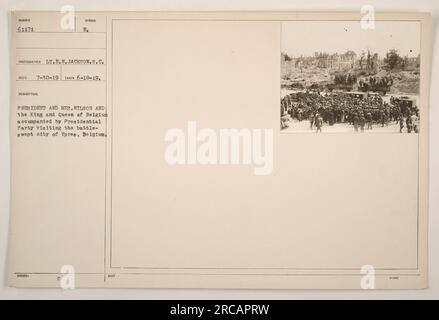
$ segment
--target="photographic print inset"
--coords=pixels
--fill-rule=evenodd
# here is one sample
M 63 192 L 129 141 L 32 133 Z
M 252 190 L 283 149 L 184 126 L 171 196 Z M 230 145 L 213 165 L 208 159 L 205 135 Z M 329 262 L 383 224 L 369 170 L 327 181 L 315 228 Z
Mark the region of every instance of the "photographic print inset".
M 362 29 L 359 21 L 291 21 L 282 23 L 280 126 L 282 133 L 406 133 L 415 134 L 419 132 L 420 47 L 420 23 L 415 21 L 375 21 L 375 29 Z

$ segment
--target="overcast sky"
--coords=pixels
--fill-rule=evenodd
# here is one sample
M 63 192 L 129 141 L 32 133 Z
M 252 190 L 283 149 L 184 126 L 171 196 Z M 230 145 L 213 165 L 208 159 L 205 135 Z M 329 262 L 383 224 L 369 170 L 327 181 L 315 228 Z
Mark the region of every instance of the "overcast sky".
M 420 51 L 420 26 L 419 22 L 413 21 L 408 22 L 390 21 L 379 21 L 375 22 L 375 29 L 363 30 L 359 21 L 291 21 L 282 23 L 282 51 L 293 57 L 314 55 L 314 52 L 343 53 L 348 50 L 352 50 L 359 54 L 363 50 L 377 52 L 382 58 L 389 49 L 397 49 L 401 55 L 417 56 Z

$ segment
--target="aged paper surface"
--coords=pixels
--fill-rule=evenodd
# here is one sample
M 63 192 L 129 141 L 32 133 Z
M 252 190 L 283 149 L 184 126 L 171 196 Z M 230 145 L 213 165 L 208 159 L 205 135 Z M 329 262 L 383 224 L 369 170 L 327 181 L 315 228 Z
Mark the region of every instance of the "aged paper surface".
M 12 187 L 9 262 L 9 285 L 21 287 L 57 287 L 73 274 L 76 287 L 217 288 L 343 288 L 368 289 L 425 288 L 427 284 L 427 220 L 429 45 L 430 14 L 412 13 L 377 13 L 374 28 L 363 29 L 360 13 L 235 12 L 220 13 L 74 12 L 11 12 L 11 105 Z

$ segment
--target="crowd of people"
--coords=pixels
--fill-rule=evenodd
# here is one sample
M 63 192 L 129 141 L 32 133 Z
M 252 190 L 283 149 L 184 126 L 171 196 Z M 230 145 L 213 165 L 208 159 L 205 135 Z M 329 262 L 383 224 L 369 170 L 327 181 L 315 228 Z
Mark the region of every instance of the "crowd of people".
M 377 77 L 371 76 L 366 78 L 359 81 L 358 86 L 359 90 L 364 91 L 376 91 L 387 92 L 393 84 L 393 80 L 392 77 L 388 76 L 382 77 Z
M 319 92 L 297 92 L 285 96 L 281 101 L 281 129 L 290 126 L 291 119 L 295 119 L 300 122 L 308 120 L 310 129 L 314 129 L 320 133 L 324 124 L 331 126 L 338 123 L 344 123 L 352 126 L 354 131 L 359 131 L 372 130 L 374 126 L 386 127 L 393 121 L 399 124 L 401 133 L 405 127 L 407 132 L 418 132 L 419 124 L 418 125 L 419 113 L 418 108 L 414 105 L 406 104 L 392 97 L 388 104 L 379 94 L 369 94 L 346 92 L 327 93 L 323 94 Z

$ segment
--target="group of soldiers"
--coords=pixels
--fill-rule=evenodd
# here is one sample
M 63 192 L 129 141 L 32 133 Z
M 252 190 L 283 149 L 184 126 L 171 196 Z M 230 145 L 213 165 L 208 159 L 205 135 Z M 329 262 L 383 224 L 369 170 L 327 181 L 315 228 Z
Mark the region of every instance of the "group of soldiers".
M 300 122 L 306 120 L 310 122 L 310 129 L 316 129 L 317 132 L 322 132 L 323 122 L 331 126 L 337 123 L 346 123 L 353 126 L 354 131 L 358 131 L 371 130 L 374 125 L 386 126 L 393 121 L 399 123 L 401 133 L 406 126 L 408 132 L 418 132 L 418 122 L 419 116 L 417 107 L 409 107 L 398 104 L 395 100 L 391 99 L 390 103 L 385 102 L 381 96 L 377 94 L 367 95 L 357 95 L 350 93 L 342 92 L 322 94 L 318 92 L 298 92 L 284 97 L 281 102 L 281 128 L 288 127 L 288 123 L 289 119 L 296 119 Z
M 376 91 L 387 92 L 393 84 L 393 80 L 392 77 L 388 76 L 382 77 L 375 77 L 371 76 L 364 79 L 361 79 L 358 84 L 359 90 L 364 91 Z

